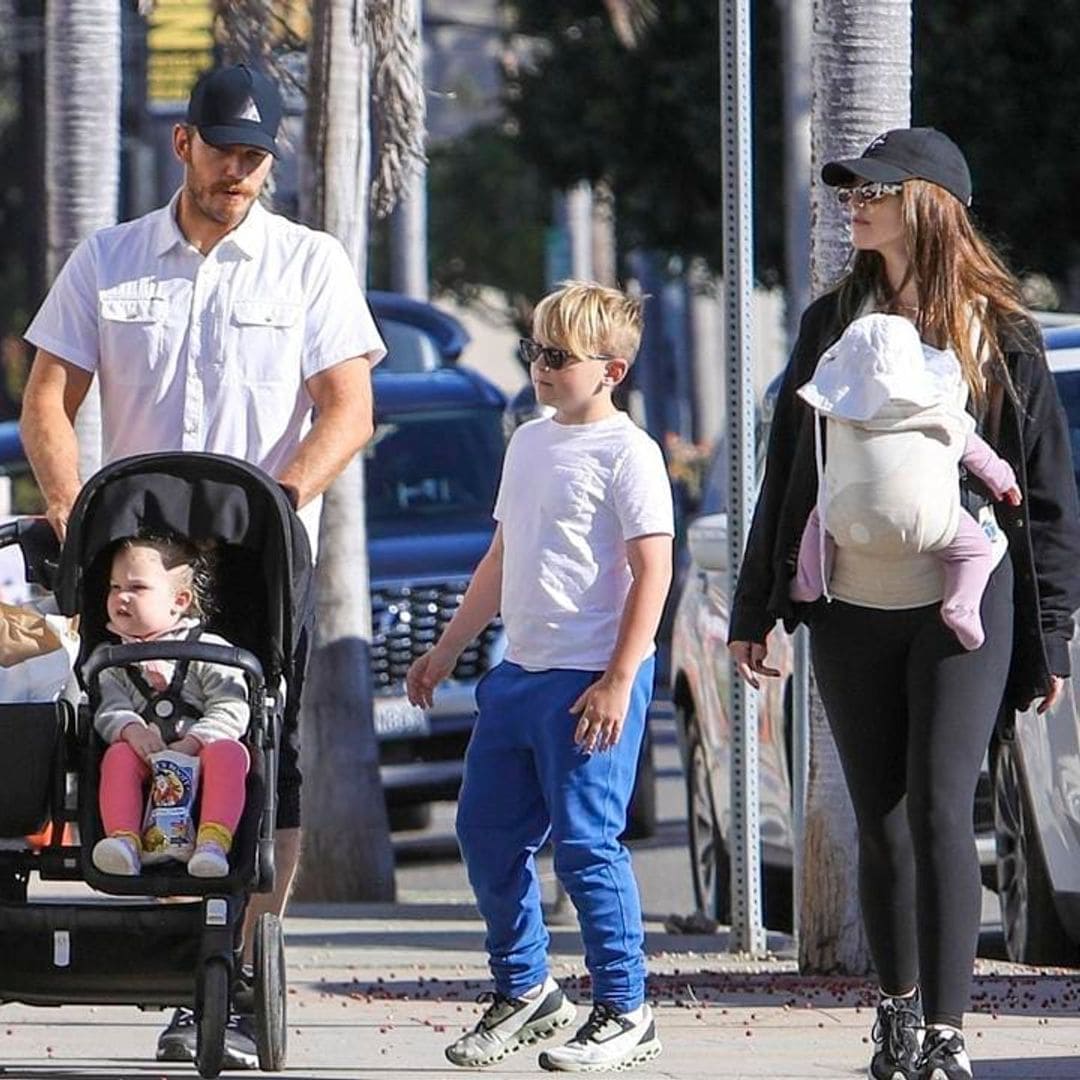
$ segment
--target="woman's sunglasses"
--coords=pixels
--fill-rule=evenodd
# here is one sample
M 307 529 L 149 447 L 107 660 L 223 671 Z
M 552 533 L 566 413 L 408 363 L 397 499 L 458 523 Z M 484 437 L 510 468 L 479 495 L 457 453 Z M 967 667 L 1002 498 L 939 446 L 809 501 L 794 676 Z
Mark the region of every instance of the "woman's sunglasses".
M 599 360 L 604 361 L 616 359 L 614 355 L 604 354 L 587 355 L 579 357 L 567 350 L 549 346 L 545 346 L 530 338 L 521 338 L 518 344 L 519 354 L 526 365 L 539 364 L 550 370 L 560 370 L 577 362 L 585 360 Z
M 840 205 L 845 207 L 852 203 L 863 205 L 878 201 L 890 195 L 899 195 L 902 191 L 902 183 L 872 182 L 857 186 L 840 188 L 836 191 L 836 198 Z

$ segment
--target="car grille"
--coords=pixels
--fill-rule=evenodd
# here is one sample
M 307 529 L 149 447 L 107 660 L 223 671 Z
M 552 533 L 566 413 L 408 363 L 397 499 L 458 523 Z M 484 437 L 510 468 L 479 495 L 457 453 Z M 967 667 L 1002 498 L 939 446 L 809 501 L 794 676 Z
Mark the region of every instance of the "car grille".
M 374 689 L 376 693 L 398 691 L 411 663 L 433 645 L 461 604 L 468 580 L 426 585 L 408 585 L 372 588 L 373 635 L 371 652 Z M 471 642 L 462 653 L 452 675 L 457 680 L 474 680 L 489 669 L 491 661 L 491 650 L 502 624 L 497 617 L 479 637 Z

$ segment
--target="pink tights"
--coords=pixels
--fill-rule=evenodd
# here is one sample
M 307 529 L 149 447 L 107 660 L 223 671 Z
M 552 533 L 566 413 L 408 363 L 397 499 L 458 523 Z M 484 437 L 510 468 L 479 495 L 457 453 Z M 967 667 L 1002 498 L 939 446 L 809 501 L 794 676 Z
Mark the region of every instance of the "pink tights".
M 198 756 L 200 761 L 200 824 L 218 824 L 234 834 L 244 807 L 245 797 L 245 782 L 250 760 L 246 747 L 237 740 L 221 739 L 203 746 Z M 119 741 L 109 747 L 102 760 L 99 794 L 101 816 L 105 834 L 110 836 L 122 832 L 141 834 L 150 769 L 127 742 Z

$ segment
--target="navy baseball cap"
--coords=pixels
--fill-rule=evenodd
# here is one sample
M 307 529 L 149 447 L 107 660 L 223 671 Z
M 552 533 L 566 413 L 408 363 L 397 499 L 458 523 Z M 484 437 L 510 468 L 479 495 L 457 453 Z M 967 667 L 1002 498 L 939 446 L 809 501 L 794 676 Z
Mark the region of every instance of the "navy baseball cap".
M 822 167 L 821 177 L 829 186 L 849 186 L 860 180 L 895 183 L 913 179 L 923 179 L 946 189 L 966 206 L 971 205 L 972 183 L 968 165 L 959 147 L 946 135 L 931 126 L 891 130 L 875 138 L 860 157 L 829 162 Z
M 281 95 L 275 83 L 257 70 L 242 63 L 209 71 L 200 77 L 192 91 L 187 110 L 187 122 L 195 126 L 205 142 L 215 146 L 239 145 L 254 146 L 279 156 L 276 138 L 283 111 Z

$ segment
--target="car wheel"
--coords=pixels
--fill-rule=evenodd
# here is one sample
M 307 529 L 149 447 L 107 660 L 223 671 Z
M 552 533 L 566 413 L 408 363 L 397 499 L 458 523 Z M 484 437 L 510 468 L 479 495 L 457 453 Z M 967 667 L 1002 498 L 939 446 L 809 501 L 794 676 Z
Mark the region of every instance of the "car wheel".
M 646 727 L 637 768 L 635 784 L 627 814 L 627 824 L 622 839 L 640 839 L 652 837 L 656 833 L 657 823 L 657 805 L 656 776 L 652 737 L 647 725 Z
M 708 769 L 708 763 L 697 727 L 691 724 L 688 728 L 687 814 L 692 880 L 696 905 L 701 912 L 720 923 L 730 923 L 730 863 L 720 831 Z
M 994 764 L 994 817 L 997 855 L 997 881 L 1007 955 L 1012 961 L 1029 964 L 1071 964 L 1080 953 L 1068 936 L 1057 913 L 1024 777 L 1013 742 L 1001 742 Z

